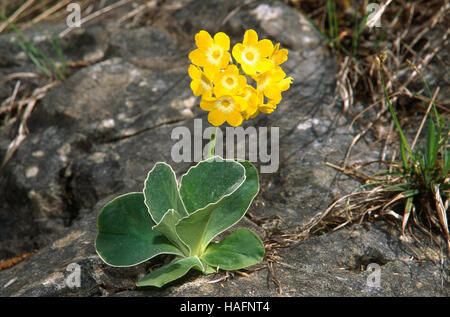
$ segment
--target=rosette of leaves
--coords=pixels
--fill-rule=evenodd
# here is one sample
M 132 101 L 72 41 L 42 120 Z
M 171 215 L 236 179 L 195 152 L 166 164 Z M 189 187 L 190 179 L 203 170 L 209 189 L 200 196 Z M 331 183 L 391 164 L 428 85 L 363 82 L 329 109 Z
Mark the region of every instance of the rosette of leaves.
M 95 245 L 98 254 L 104 262 L 111 266 L 124 267 L 134 266 L 162 254 L 176 255 L 173 261 L 151 272 L 138 281 L 137 286 L 162 286 L 185 275 L 190 269 L 196 269 L 206 274 L 215 272 L 219 269 L 228 270 L 237 270 L 260 262 L 264 255 L 264 247 L 258 236 L 248 229 L 242 228 L 235 231 L 219 242 L 212 242 L 215 237 L 227 230 L 241 220 L 259 190 L 258 174 L 254 166 L 246 161 L 226 160 L 216 156 L 203 161 L 192 167 L 183 175 L 179 187 L 174 172 L 168 164 L 161 162 L 157 163 L 149 173 L 142 192 L 129 193 L 116 198 L 104 206 L 98 217 L 98 234 Z

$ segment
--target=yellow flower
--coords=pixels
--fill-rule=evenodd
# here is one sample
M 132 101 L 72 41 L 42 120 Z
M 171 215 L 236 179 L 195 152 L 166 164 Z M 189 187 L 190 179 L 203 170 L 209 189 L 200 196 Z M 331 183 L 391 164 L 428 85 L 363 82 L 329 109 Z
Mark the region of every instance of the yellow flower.
M 264 98 L 262 93 L 258 94 L 256 89 L 249 85 L 248 85 L 244 88 L 243 92 L 242 97 L 246 100 L 247 106 L 243 111 L 242 113 L 244 117 L 246 120 L 252 118 L 256 117 L 259 111 L 258 110 L 258 105 L 263 102 L 263 98 Z
M 286 78 L 286 74 L 279 65 L 287 60 L 288 51 L 280 48 L 280 44 L 275 45 L 268 39 L 258 40 L 258 35 L 253 29 L 245 32 L 243 42 L 237 44 L 233 47 L 232 54 L 237 63 L 233 64 L 229 51 L 230 47 L 230 38 L 223 32 L 216 33 L 213 38 L 208 32 L 202 30 L 195 35 L 197 49 L 190 52 L 189 58 L 193 64 L 189 66 L 188 73 L 192 80 L 190 86 L 195 96 L 201 96 L 200 107 L 209 112 L 208 121 L 215 126 L 219 126 L 226 122 L 235 127 L 240 125 L 244 119 L 254 118 L 261 112 L 271 114 L 282 100 L 282 92 L 288 89 L 293 81 L 291 77 Z M 247 77 L 253 79 L 257 85 L 247 85 Z
M 190 76 L 192 80 L 190 85 L 193 92 L 194 96 L 199 96 L 212 89 L 212 83 L 211 81 L 206 75 L 199 67 L 194 65 L 190 65 L 188 70 L 189 76 Z
M 245 73 L 249 75 L 256 75 L 258 71 L 259 73 L 264 72 L 268 70 L 273 67 L 272 62 L 266 57 L 270 56 L 274 48 L 272 42 L 269 40 L 265 39 L 258 41 L 258 37 L 257 33 L 253 30 L 249 30 L 245 32 L 244 37 L 243 43 L 239 43 L 234 46 L 232 51 L 232 55 L 241 66 Z
M 258 105 L 258 111 L 269 114 L 273 112 L 281 101 L 281 99 L 277 100 L 273 99 L 268 99 L 267 104 L 261 103 Z
M 287 90 L 292 82 L 292 77 L 285 78 L 286 76 L 285 72 L 279 67 L 275 68 L 261 74 L 257 78 L 257 90 L 262 91 L 265 96 L 270 99 L 278 101 L 282 100 L 281 92 Z
M 224 71 L 220 71 L 215 74 L 213 82 L 214 82 L 214 93 L 217 95 L 232 95 L 239 94 L 243 90 L 246 85 L 246 77 L 239 74 L 239 71 L 236 65 L 229 65 Z
M 213 39 L 208 32 L 203 30 L 195 35 L 195 40 L 198 48 L 191 52 L 190 51 L 189 58 L 193 64 L 203 67 L 206 74 L 212 77 L 215 72 L 226 67 L 230 63 L 231 56 L 228 51 L 230 48 L 230 38 L 223 32 L 216 33 Z
M 204 110 L 209 111 L 208 120 L 212 125 L 217 126 L 221 126 L 226 120 L 231 126 L 236 127 L 242 123 L 243 119 L 241 112 L 246 108 L 246 103 L 245 99 L 239 96 L 233 95 L 222 95 L 217 97 L 213 97 L 211 93 L 206 93 L 203 97 L 200 103 L 200 107 Z
M 278 43 L 274 48 L 272 53 L 270 57 L 270 60 L 273 62 L 274 66 L 277 66 L 285 62 L 288 58 L 288 50 L 286 49 L 279 49 L 280 43 Z

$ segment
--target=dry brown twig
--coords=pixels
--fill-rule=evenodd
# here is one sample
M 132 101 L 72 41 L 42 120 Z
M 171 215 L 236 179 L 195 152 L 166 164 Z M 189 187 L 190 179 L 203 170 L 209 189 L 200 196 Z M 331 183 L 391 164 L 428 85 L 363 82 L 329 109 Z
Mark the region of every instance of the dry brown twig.
M 37 102 L 45 96 L 48 91 L 54 87 L 59 84 L 59 81 L 55 81 L 42 87 L 38 88 L 34 90 L 31 97 L 26 99 L 19 102 L 19 107 L 21 103 L 22 104 L 27 104 L 19 126 L 18 134 L 14 140 L 9 145 L 2 163 L 0 167 L 0 176 L 2 173 L 6 165 L 22 142 L 24 141 L 28 133 L 27 122 Z

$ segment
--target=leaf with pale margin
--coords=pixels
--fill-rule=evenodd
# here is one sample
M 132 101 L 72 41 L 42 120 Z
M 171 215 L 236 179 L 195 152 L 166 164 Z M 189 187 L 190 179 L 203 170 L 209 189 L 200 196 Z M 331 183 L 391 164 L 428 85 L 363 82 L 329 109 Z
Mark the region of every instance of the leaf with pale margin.
M 166 212 L 170 209 L 174 209 L 181 217 L 188 215 L 182 202 L 180 196 L 176 179 L 175 174 L 170 165 L 163 162 L 158 162 L 148 174 L 144 188 L 145 203 L 154 222 L 159 223 Z
M 152 230 L 153 222 L 144 203 L 144 197 L 142 193 L 130 193 L 118 197 L 111 201 L 103 208 L 98 217 L 98 233 L 95 244 L 96 251 L 103 261 L 112 266 L 130 266 L 135 265 L 150 259 L 160 254 L 166 254 L 183 255 L 181 251 L 170 243 L 164 236 L 157 232 Z
M 204 161 L 199 162 L 197 165 L 189 169 L 187 173 L 183 175 L 181 179 L 180 194 L 186 210 L 190 214 L 209 205 L 207 204 L 215 203 L 241 186 L 245 179 L 245 171 L 243 167 L 233 160 L 224 160 L 218 156 L 214 156 Z
M 164 266 L 153 271 L 149 274 L 144 277 L 135 285 L 139 287 L 146 286 L 152 286 L 161 287 L 166 284 L 175 280 L 183 276 L 191 269 L 195 267 L 201 271 L 205 269 L 202 262 L 196 255 L 192 257 L 187 257 L 175 260 L 172 262 Z
M 233 192 L 219 201 L 195 212 L 186 217 L 182 218 L 177 225 L 176 229 L 179 236 L 189 247 L 191 251 L 191 255 L 201 255 L 214 237 L 236 224 L 245 214 L 251 203 L 259 190 L 258 174 L 256 169 L 251 163 L 244 161 L 240 161 L 236 164 L 240 164 L 245 170 L 246 175 L 244 183 Z
M 169 209 L 166 213 L 162 218 L 160 222 L 151 229 L 158 232 L 162 234 L 171 242 L 181 250 L 182 250 L 184 255 L 189 256 L 190 252 L 189 247 L 181 240 L 176 231 L 176 225 L 180 219 L 180 217 L 174 209 Z
M 250 230 L 246 228 L 242 228 L 235 231 L 218 243 L 209 245 L 202 257 L 200 258 L 209 265 L 226 270 L 238 270 L 258 263 L 263 260 L 264 252 L 264 247 L 260 239 Z

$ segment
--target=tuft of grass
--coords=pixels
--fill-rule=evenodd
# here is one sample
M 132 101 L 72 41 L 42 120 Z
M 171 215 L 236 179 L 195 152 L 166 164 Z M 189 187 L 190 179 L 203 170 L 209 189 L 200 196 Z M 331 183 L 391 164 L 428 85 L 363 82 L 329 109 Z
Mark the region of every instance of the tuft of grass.
M 337 79 L 335 105 L 340 96 L 343 114 L 356 115 L 351 124 L 360 123 L 361 131 L 354 137 L 340 166 L 330 163 L 326 164 L 360 181 L 364 184 L 348 195 L 338 198 L 324 211 L 316 216 L 294 237 L 288 238 L 298 240 L 308 236 L 336 230 L 349 224 L 381 218 L 398 226 L 404 237 L 414 236 L 416 228 L 428 234 L 437 244 L 443 236 L 450 254 L 450 242 L 448 220 L 450 200 L 449 195 L 450 189 L 449 142 L 448 101 L 437 99 L 439 87 L 432 93 L 428 82 L 421 73 L 433 74 L 437 83 L 449 83 L 441 69 L 445 69 L 445 52 L 439 48 L 447 44 L 446 17 L 441 1 L 435 0 L 426 2 L 415 0 L 406 2 L 386 1 L 382 3 L 381 27 L 374 27 L 366 7 L 368 3 L 354 0 L 288 0 L 289 3 L 303 12 L 328 45 L 339 65 Z M 383 144 L 378 161 L 348 164 L 353 146 L 369 133 Z M 409 144 L 402 126 L 409 120 L 415 121 L 422 110 L 424 114 L 413 142 Z M 381 126 L 389 133 L 382 135 L 376 129 Z M 385 158 L 393 144 L 391 161 Z M 398 135 L 398 139 L 392 143 L 391 133 Z M 356 105 L 364 109 L 356 114 Z M 384 123 L 391 121 L 390 129 Z M 403 107 L 395 109 L 396 104 Z
M 400 137 L 400 152 L 402 164 L 390 174 L 399 176 L 399 182 L 393 183 L 388 181 L 384 184 L 400 197 L 399 201 L 404 200 L 404 208 L 402 230 L 404 231 L 411 213 L 417 212 L 421 223 L 430 230 L 436 230 L 441 232 L 447 244 L 450 255 L 450 238 L 447 214 L 450 196 L 450 179 L 449 174 L 450 170 L 449 147 L 448 141 L 449 135 L 449 123 L 439 113 L 435 104 L 436 93 L 433 97 L 428 83 L 420 71 L 412 64 L 414 71 L 418 72 L 423 81 L 430 99 L 431 114 L 427 112 L 421 125 L 428 119 L 428 128 L 425 141 L 413 152 L 414 144 L 410 146 L 406 140 L 404 133 L 397 117 L 385 85 L 381 59 L 379 59 L 379 72 L 381 82 L 390 111 Z M 421 130 L 417 131 L 415 140 L 417 140 Z
M 8 18 L 0 11 L 0 19 L 8 23 L 11 29 L 17 34 L 18 38 L 15 44 L 19 46 L 36 66 L 40 70 L 49 78 L 58 78 L 62 80 L 65 78 L 66 68 L 66 63 L 58 37 L 54 35 L 50 36 L 40 29 L 39 31 L 51 45 L 58 57 L 59 64 L 46 54 L 34 46 L 20 29 L 15 24 L 10 22 Z
M 430 102 L 426 113 L 412 143 L 408 143 L 387 90 L 384 78 L 383 62 L 384 58 L 379 55 L 378 60 L 380 80 L 391 115 L 399 135 L 399 143 L 400 161 L 380 162 L 389 167 L 371 176 L 360 171 L 363 167 L 380 161 L 359 164 L 342 168 L 330 163 L 326 164 L 366 183 L 353 192 L 338 199 L 326 210 L 312 219 L 303 230 L 302 235 L 318 235 L 325 231 L 336 230 L 350 224 L 378 218 L 399 220 L 402 236 L 407 239 L 407 231 L 414 238 L 413 232 L 416 228 L 429 235 L 433 241 L 440 245 L 438 236 L 443 237 L 450 255 L 450 237 L 448 221 L 448 212 L 450 204 L 450 187 L 449 122 L 438 112 L 435 101 L 439 88 L 432 95 L 427 81 L 420 71 L 412 64 L 414 71 L 418 72 L 429 94 Z M 427 133 L 422 142 L 415 146 L 426 120 L 428 122 Z
M 333 52 L 337 55 L 342 55 L 351 57 L 357 60 L 358 54 L 358 42 L 361 40 L 362 32 L 366 25 L 370 12 L 366 12 L 360 23 L 357 19 L 359 14 L 358 9 L 355 5 L 354 12 L 354 21 L 353 28 L 350 30 L 344 31 L 340 33 L 338 19 L 339 12 L 338 12 L 335 0 L 326 0 L 325 8 L 325 12 L 327 23 L 322 30 L 311 18 L 307 18 L 313 27 L 322 37 L 327 43 Z M 341 37 L 346 33 L 350 33 L 352 38 L 351 47 L 346 43 L 341 43 Z

